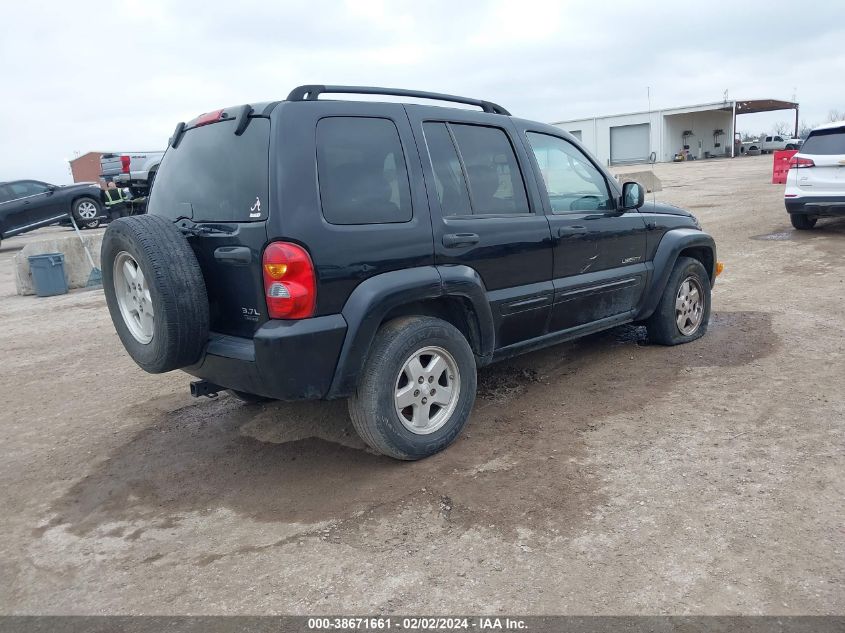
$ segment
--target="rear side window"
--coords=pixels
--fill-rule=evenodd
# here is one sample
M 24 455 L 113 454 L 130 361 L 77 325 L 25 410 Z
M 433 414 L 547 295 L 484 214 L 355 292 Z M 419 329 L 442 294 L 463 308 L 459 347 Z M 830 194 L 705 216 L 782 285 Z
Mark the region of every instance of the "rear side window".
M 269 200 L 269 149 L 270 121 L 263 118 L 253 118 L 241 136 L 234 135 L 236 124 L 234 120 L 209 124 L 186 131 L 175 149 L 171 146 L 166 152 L 156 176 L 149 204 L 150 213 L 175 218 L 184 217 L 199 221 L 234 222 L 260 221 L 266 219 Z
M 800 150 L 801 154 L 830 155 L 845 155 L 845 128 L 838 128 L 836 129 L 813 131 L 808 138 L 803 144 Z
M 524 184 L 513 149 L 504 131 L 498 128 L 465 124 L 424 122 L 424 131 L 435 177 L 435 185 L 444 215 L 492 215 L 530 212 Z
M 317 127 L 317 164 L 320 196 L 324 218 L 330 223 L 342 225 L 408 222 L 412 217 L 410 189 L 405 160 L 397 128 L 390 119 L 358 117 L 330 117 L 319 120 Z
M 473 125 L 449 124 L 463 161 L 469 186 L 474 214 L 493 214 L 526 213 L 530 212 L 524 185 L 514 152 L 504 131 L 500 129 Z

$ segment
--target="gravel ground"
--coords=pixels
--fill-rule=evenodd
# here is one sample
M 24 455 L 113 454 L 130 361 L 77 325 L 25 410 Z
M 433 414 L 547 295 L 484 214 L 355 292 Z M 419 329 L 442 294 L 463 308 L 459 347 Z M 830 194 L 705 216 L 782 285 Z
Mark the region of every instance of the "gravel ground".
M 200 401 L 189 398 L 187 374 L 146 375 L 130 361 L 113 331 L 101 291 L 79 291 L 49 299 L 14 296 L 12 256 L 30 236 L 5 240 L 0 250 L 0 347 L 3 351 L 0 478 L 0 612 L 98 614 L 430 613 L 617 614 L 841 614 L 845 611 L 843 482 L 845 257 L 845 220 L 822 220 L 815 232 L 794 232 L 782 206 L 782 187 L 769 184 L 771 156 L 656 166 L 665 188 L 657 197 L 692 209 L 716 239 L 725 270 L 714 290 L 713 320 L 706 338 L 677 348 L 649 346 L 641 328 L 625 327 L 532 354 L 481 371 L 477 405 L 465 434 L 448 451 L 419 463 L 400 463 L 368 453 L 352 431 L 343 403 L 245 405 L 228 396 Z

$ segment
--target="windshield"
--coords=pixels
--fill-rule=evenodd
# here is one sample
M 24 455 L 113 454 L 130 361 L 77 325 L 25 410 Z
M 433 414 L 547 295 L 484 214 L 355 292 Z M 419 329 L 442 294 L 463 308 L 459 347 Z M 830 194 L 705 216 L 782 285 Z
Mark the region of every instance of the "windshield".
M 813 131 L 808 138 L 803 144 L 801 150 L 801 154 L 830 155 L 834 155 L 845 154 L 845 128 L 836 128 L 832 129 Z
M 195 221 L 236 222 L 260 221 L 266 219 L 268 204 L 268 161 L 270 121 L 262 118 L 254 118 L 241 136 L 234 135 L 235 121 L 224 121 L 187 130 L 176 148 L 171 147 L 167 150 L 155 179 L 149 203 L 149 213 L 173 218 L 186 217 Z

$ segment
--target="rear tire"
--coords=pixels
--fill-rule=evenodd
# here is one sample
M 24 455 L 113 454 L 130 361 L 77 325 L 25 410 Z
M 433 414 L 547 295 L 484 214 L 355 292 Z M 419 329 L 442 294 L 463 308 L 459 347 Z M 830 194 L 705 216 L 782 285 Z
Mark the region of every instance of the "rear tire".
M 204 279 L 196 258 L 185 237 L 172 221 L 160 216 L 143 215 L 120 218 L 110 224 L 104 235 L 101 252 L 103 286 L 109 311 L 117 332 L 128 353 L 141 368 L 150 373 L 161 373 L 193 364 L 200 358 L 209 334 L 209 307 Z
M 471 347 L 461 332 L 447 322 L 433 317 L 402 317 L 384 324 L 377 333 L 353 396 L 348 401 L 349 412 L 354 427 L 363 440 L 376 451 L 400 460 L 417 460 L 441 451 L 454 441 L 468 420 L 476 395 L 476 371 L 475 360 Z
M 668 280 L 662 296 L 654 313 L 645 321 L 650 341 L 662 345 L 678 345 L 696 340 L 705 334 L 708 326 L 711 307 L 711 289 L 709 277 L 700 261 L 687 257 L 679 257 Z
M 790 219 L 794 228 L 800 230 L 809 230 L 813 229 L 817 222 L 817 218 L 803 214 L 790 214 Z

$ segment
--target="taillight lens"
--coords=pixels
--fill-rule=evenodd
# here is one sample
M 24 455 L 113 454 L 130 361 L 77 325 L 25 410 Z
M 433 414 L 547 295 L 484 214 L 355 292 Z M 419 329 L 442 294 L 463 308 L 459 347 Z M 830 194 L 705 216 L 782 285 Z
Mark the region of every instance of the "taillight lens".
M 223 115 L 224 109 L 220 109 L 211 112 L 205 113 L 201 115 L 196 119 L 194 123 L 195 127 L 199 127 L 205 125 L 217 122 L 221 120 Z
M 311 317 L 314 313 L 316 302 L 316 282 L 313 264 L 307 252 L 301 247 L 295 244 L 286 242 L 273 242 L 266 247 L 263 256 L 263 275 L 266 301 L 269 319 L 301 319 Z
M 122 155 L 124 156 L 120 156 L 121 166 L 121 173 L 130 173 L 130 160 L 131 162 L 130 156 L 126 155 Z
M 789 161 L 788 165 L 790 169 L 795 168 L 807 168 L 815 166 L 814 161 L 811 159 L 795 156 L 793 156 Z

